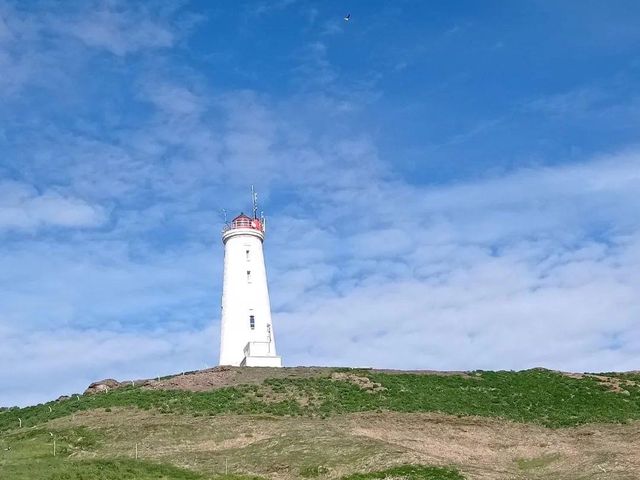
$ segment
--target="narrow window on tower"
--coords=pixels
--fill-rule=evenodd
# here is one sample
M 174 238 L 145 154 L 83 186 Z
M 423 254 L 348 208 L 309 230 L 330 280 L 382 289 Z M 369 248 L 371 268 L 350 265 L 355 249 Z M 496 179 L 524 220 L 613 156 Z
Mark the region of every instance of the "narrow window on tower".
M 253 330 L 255 329 L 255 317 L 254 315 L 250 315 L 249 318 L 250 329 Z
M 246 261 L 250 261 L 250 250 L 247 249 L 246 252 Z
M 251 283 L 251 271 L 247 271 L 247 279 L 248 283 Z

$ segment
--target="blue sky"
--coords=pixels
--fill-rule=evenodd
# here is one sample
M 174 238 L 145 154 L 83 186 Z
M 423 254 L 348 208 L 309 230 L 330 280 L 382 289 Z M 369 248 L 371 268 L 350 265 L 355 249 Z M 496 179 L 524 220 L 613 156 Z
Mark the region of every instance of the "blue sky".
M 586 371 L 637 369 L 640 350 L 640 87 L 640 6 L 635 2 L 524 2 L 322 1 L 284 0 L 268 2 L 0 2 L 0 363 L 0 405 L 30 404 L 79 390 L 100 377 L 137 378 L 214 366 L 217 360 L 222 257 L 220 210 L 248 210 L 250 185 L 255 184 L 269 222 L 266 252 L 276 336 L 285 364 L 442 369 L 519 369 L 537 366 Z

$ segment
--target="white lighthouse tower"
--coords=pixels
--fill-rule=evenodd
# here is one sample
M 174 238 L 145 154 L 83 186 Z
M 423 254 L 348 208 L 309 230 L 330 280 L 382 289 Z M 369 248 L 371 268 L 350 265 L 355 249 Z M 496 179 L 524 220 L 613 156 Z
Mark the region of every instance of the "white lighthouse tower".
M 275 337 L 272 323 L 265 265 L 263 251 L 263 243 L 265 235 L 265 222 L 263 217 L 258 218 L 255 192 L 252 196 L 254 214 L 250 217 L 242 213 L 225 226 L 222 235 L 224 246 L 224 268 L 221 325 L 220 365 L 243 366 L 282 367 L 281 358 L 276 354 Z

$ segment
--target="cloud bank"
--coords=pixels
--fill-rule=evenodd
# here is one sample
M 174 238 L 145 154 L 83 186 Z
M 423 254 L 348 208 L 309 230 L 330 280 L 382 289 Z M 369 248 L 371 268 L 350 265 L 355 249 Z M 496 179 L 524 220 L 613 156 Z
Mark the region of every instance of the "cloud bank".
M 217 360 L 222 257 L 220 208 L 232 213 L 248 205 L 248 185 L 255 183 L 270 223 L 265 245 L 277 346 L 287 365 L 326 365 L 443 369 L 516 369 L 540 366 L 577 371 L 636 370 L 640 346 L 640 149 L 624 141 L 602 151 L 492 164 L 469 175 L 468 158 L 447 157 L 426 140 L 417 165 L 407 170 L 399 134 L 373 128 L 368 117 L 384 106 L 387 78 L 397 74 L 397 63 L 383 58 L 376 75 L 349 76 L 336 60 L 332 43 L 348 33 L 344 27 L 328 35 L 319 10 L 298 12 L 319 21 L 304 24 L 304 40 L 291 49 L 289 63 L 281 72 L 291 83 L 273 88 L 225 83 L 223 66 L 230 52 L 188 43 L 197 15 L 161 4 L 145 10 L 115 1 L 87 8 L 80 4 L 55 12 L 1 5 L 0 66 L 11 74 L 0 79 L 0 112 L 6 120 L 0 131 L 0 362 L 13 367 L 0 371 L 0 405 L 29 404 L 80 391 L 98 377 L 137 378 L 212 366 Z M 544 99 L 537 94 L 513 104 L 529 106 L 504 115 L 549 115 L 552 121 L 572 110 L 573 98 L 583 99 L 579 114 L 597 109 L 603 97 L 560 91 Z M 473 135 L 456 132 L 456 146 L 472 142 L 480 149 L 484 137 L 510 122 L 481 119 Z M 274 18 L 274 11 L 261 10 L 236 20 L 244 26 Z M 445 179 L 422 174 L 436 170 L 446 159 L 451 175 Z M 253 78 L 247 64 L 231 63 L 241 79 Z M 413 51 L 402 71 L 409 71 L 419 51 Z M 450 24 L 440 34 L 449 43 Z M 391 153 L 383 144 L 390 142 L 399 147 Z M 281 9 L 305 8 L 288 2 Z M 410 117 L 402 128 L 413 128 Z

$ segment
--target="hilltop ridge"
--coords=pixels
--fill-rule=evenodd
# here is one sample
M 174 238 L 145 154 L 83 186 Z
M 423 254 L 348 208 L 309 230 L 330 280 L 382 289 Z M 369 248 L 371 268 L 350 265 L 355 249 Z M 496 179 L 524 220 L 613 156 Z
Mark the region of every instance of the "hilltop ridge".
M 104 390 L 97 387 L 103 385 L 111 389 L 127 386 L 138 386 L 146 388 L 197 391 L 202 391 L 238 385 L 245 385 L 260 384 L 269 379 L 330 378 L 335 372 L 349 372 L 373 374 L 401 374 L 447 376 L 460 376 L 466 378 L 472 378 L 481 374 L 483 370 L 473 371 L 410 370 L 390 369 L 382 369 L 366 367 L 356 367 L 352 368 L 340 367 L 303 366 L 278 368 L 272 367 L 261 367 L 251 368 L 227 366 L 218 366 L 199 370 L 185 371 L 161 377 L 118 381 L 114 379 L 105 379 L 94 382 L 88 386 L 84 393 L 89 394 Z M 541 367 L 536 367 L 524 371 L 529 372 L 549 372 L 576 379 L 592 378 L 614 389 L 618 386 L 626 384 L 633 385 L 640 380 L 640 371 L 597 373 L 583 373 L 554 370 Z M 516 372 L 512 370 L 504 370 L 499 372 Z
M 408 371 L 314 367 L 269 368 L 217 367 L 152 379 L 95 382 L 85 394 L 22 409 L 10 409 L 0 413 L 0 427 L 2 452 L 0 467 L 19 479 L 55 478 L 35 475 L 32 465 L 41 463 L 46 472 L 60 468 L 60 478 L 87 470 L 79 478 L 127 478 L 122 472 L 132 468 L 137 478 L 229 478 L 226 473 L 264 479 L 324 478 L 485 479 L 518 478 L 526 479 L 629 478 L 640 466 L 640 376 L 635 372 L 596 374 L 563 373 L 549 370 L 452 372 Z M 50 454 L 52 438 L 57 438 L 59 453 L 54 459 Z M 111 476 L 94 476 L 92 468 L 115 471 Z M 107 462 L 100 468 L 90 462 Z M 136 458 L 147 463 L 128 463 Z

